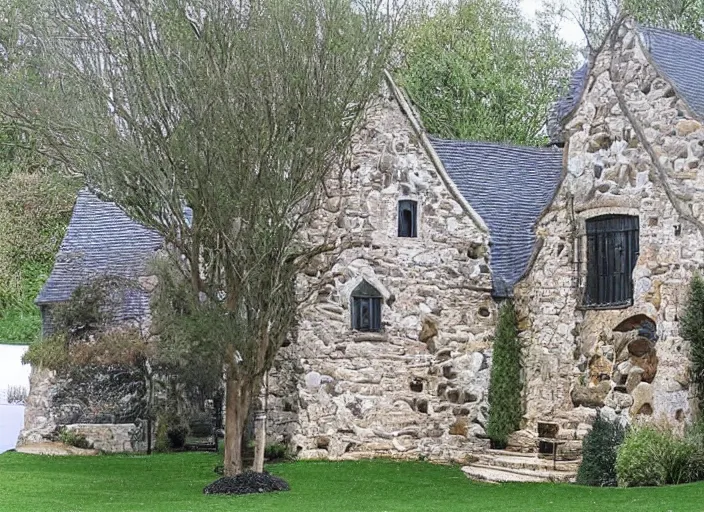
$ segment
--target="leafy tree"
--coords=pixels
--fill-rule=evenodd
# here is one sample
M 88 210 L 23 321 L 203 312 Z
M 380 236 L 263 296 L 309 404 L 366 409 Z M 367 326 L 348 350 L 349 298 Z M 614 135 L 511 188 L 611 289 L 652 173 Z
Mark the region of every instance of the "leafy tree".
M 619 423 L 609 421 L 599 414 L 594 422 L 592 430 L 584 437 L 582 444 L 582 462 L 577 473 L 576 482 L 581 485 L 617 487 L 616 462 L 618 448 L 623 442 L 626 432 L 623 426 Z
M 695 395 L 698 399 L 699 417 L 704 418 L 704 280 L 700 274 L 695 274 L 690 283 L 688 300 L 684 313 L 680 318 L 680 332 L 683 338 L 690 343 L 690 365 L 691 385 Z
M 501 305 L 493 344 L 492 363 L 488 396 L 489 406 L 489 417 L 486 432 L 489 438 L 497 445 L 505 445 L 510 434 L 519 429 L 522 415 L 521 393 L 522 389 L 521 374 L 521 346 L 518 336 L 517 319 L 515 309 L 512 301 L 508 300 Z
M 700 39 L 704 39 L 704 0 L 598 0 L 566 0 L 552 4 L 556 11 L 577 22 L 580 26 L 586 38 L 588 51 L 592 52 L 599 48 L 610 28 L 621 14 L 627 14 L 632 16 L 639 22 L 649 26 L 665 28 L 692 35 Z
M 41 153 L 37 138 L 32 135 L 24 124 L 0 115 L 0 341 L 30 343 L 39 337 L 41 325 L 39 312 L 33 301 L 48 275 L 70 216 L 77 184 L 64 173 L 62 167 Z M 22 15 L 29 15 L 31 10 L 25 2 L 14 0 L 0 0 L 0 89 L 13 90 L 37 82 L 38 76 L 34 71 L 33 60 L 36 56 L 31 45 L 22 38 L 19 22 Z
M 665 28 L 692 35 L 700 39 L 704 39 L 704 0 L 667 0 L 655 2 L 648 0 L 623 0 L 623 10 L 632 15 L 640 22 L 647 25 Z
M 377 92 L 402 11 L 381 0 L 314 0 L 302 1 L 160 0 L 156 1 L 66 0 L 35 8 L 50 15 L 27 21 L 29 35 L 42 50 L 41 87 L 15 90 L 0 99 L 9 115 L 33 128 L 52 155 L 85 179 L 92 189 L 112 199 L 135 219 L 161 233 L 169 244 L 170 281 L 164 279 L 159 285 L 168 298 L 155 308 L 155 325 L 162 341 L 187 360 L 198 360 L 202 348 L 226 381 L 225 474 L 234 475 L 243 471 L 241 445 L 247 410 L 278 350 L 295 324 L 297 307 L 296 276 L 315 258 L 335 249 L 339 241 L 329 238 L 323 225 L 319 235 L 302 235 L 321 206 L 335 211 L 335 201 L 326 198 L 326 183 L 344 170 L 351 137 L 373 93 Z M 171 328 L 168 320 L 173 318 L 182 329 Z
M 405 35 L 403 43 L 403 61 L 398 71 L 402 83 L 418 109 L 428 131 L 441 137 L 493 141 L 506 141 L 520 144 L 539 145 L 547 140 L 541 133 L 550 105 L 555 101 L 575 66 L 575 50 L 557 36 L 557 17 L 540 16 L 536 27 L 527 22 L 515 0 L 461 0 L 457 2 L 443 2 L 436 6 L 431 14 L 422 14 Z

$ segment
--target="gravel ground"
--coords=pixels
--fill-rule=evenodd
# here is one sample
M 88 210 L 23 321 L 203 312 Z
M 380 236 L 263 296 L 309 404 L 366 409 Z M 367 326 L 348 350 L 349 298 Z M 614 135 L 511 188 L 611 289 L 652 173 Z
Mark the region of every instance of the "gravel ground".
M 250 472 L 246 472 L 234 477 L 223 477 L 204 488 L 204 494 L 240 494 L 261 493 L 279 491 L 286 491 L 290 489 L 288 483 L 282 479 L 265 472 L 261 473 Z

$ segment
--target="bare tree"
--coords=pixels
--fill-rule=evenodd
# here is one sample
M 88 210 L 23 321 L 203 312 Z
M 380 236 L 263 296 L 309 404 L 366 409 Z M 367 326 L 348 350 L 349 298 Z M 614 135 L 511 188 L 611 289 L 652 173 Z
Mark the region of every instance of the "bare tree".
M 332 210 L 337 206 L 326 198 L 325 182 L 344 167 L 353 131 L 373 93 L 377 90 L 403 10 L 385 0 L 54 0 L 44 24 L 26 23 L 28 32 L 43 48 L 42 86 L 3 97 L 14 119 L 41 134 L 45 150 L 85 177 L 90 188 L 118 203 L 128 214 L 162 234 L 171 249 L 169 261 L 158 263 L 160 280 L 155 300 L 154 321 L 160 340 L 186 363 L 207 357 L 226 377 L 225 474 L 233 475 L 243 471 L 241 445 L 247 410 L 279 348 L 295 325 L 297 305 L 296 275 L 317 256 L 335 248 L 341 241 L 329 238 L 323 225 L 319 236 L 308 236 L 306 229 L 321 206 Z

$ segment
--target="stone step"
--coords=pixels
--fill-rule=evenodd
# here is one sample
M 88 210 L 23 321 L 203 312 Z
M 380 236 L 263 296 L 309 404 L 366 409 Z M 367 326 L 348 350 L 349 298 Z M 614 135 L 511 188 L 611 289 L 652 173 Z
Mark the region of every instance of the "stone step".
M 471 466 L 482 469 L 489 469 L 498 470 L 522 476 L 538 478 L 542 481 L 551 482 L 568 482 L 572 481 L 576 475 L 576 471 L 559 471 L 544 469 L 533 470 L 531 469 L 517 469 L 476 463 Z
M 531 458 L 535 458 L 535 453 L 527 452 L 523 452 L 507 450 L 493 449 L 488 449 L 484 452 L 488 454 L 501 455 L 510 455 L 520 457 Z
M 542 477 L 517 474 L 513 472 L 501 469 L 473 465 L 462 467 L 462 471 L 472 480 L 482 481 L 492 483 L 517 482 L 547 482 Z
M 536 456 L 517 455 L 509 452 L 502 453 L 478 454 L 476 463 L 492 466 L 513 469 L 543 470 L 567 472 L 575 472 L 579 466 L 579 461 L 556 461 L 554 468 L 552 459 L 540 458 Z

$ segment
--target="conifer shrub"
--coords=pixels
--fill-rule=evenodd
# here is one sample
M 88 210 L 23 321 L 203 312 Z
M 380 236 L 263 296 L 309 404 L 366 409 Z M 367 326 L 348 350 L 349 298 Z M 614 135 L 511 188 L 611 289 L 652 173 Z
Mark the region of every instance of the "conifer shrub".
M 704 418 L 704 280 L 700 274 L 695 274 L 690 283 L 688 298 L 684 313 L 680 319 L 680 335 L 690 343 L 690 368 L 691 386 L 694 396 L 697 397 L 699 417 Z
M 582 462 L 577 473 L 576 482 L 581 485 L 596 486 L 617 486 L 616 461 L 618 449 L 625 437 L 625 428 L 619 423 L 610 421 L 599 414 L 596 419 L 591 430 L 584 439 L 582 445 Z
M 486 429 L 487 435 L 495 447 L 500 448 L 505 446 L 509 435 L 520 428 L 522 413 L 521 393 L 522 389 L 521 374 L 521 347 L 518 337 L 517 318 L 512 301 L 508 300 L 501 305 L 493 344 L 492 363 L 488 396 L 489 406 L 489 416 Z

